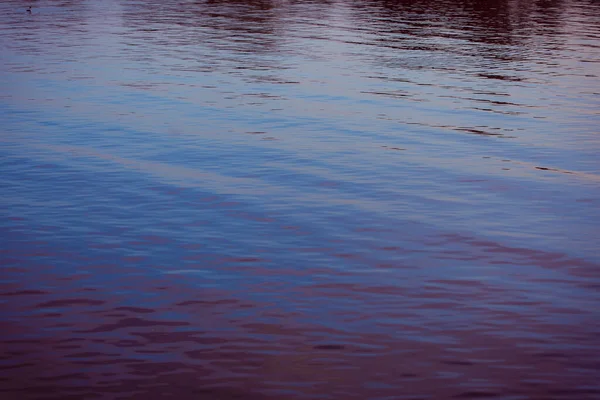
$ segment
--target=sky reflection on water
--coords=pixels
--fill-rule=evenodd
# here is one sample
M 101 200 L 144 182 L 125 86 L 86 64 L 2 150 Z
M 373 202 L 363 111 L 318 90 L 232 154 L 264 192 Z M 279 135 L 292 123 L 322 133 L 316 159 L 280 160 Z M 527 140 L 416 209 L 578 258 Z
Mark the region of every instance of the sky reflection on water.
M 599 195 L 598 130 L 600 123 L 600 9 L 595 1 L 237 1 L 11 1 L 0 2 L 0 232 L 1 398 L 68 398 L 349 399 L 592 399 L 600 397 L 598 378 L 600 258 L 598 254 Z

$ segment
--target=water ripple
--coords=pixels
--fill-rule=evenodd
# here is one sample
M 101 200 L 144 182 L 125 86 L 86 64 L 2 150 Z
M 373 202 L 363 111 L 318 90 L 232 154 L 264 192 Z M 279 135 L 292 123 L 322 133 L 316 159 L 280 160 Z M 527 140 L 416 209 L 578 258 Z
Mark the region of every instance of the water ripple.
M 600 32 L 600 7 L 592 0 L 553 0 L 541 2 L 413 1 L 157 1 L 89 0 L 73 2 L 7 0 L 0 3 L 0 190 L 0 317 L 0 394 L 6 399 L 158 399 L 174 397 L 212 399 L 599 399 L 598 373 L 600 260 L 597 250 L 600 202 L 598 156 Z

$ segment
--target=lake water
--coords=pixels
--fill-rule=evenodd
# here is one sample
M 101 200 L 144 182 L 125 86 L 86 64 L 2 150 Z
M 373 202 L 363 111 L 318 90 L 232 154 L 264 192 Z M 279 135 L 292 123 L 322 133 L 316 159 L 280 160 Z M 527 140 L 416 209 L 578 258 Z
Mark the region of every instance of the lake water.
M 377 399 L 600 399 L 600 3 L 592 0 L 314 1 L 288 0 L 136 0 L 3 0 L 0 4 L 0 391 L 1 399 Z

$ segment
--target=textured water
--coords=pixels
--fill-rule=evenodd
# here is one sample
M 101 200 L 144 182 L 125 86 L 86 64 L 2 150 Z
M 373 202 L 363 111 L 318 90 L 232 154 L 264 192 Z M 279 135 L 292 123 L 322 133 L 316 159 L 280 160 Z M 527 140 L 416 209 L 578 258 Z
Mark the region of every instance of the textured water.
M 0 398 L 5 399 L 414 399 L 599 399 L 600 389 L 600 3 L 591 0 L 315 1 L 5 0 L 0 3 Z

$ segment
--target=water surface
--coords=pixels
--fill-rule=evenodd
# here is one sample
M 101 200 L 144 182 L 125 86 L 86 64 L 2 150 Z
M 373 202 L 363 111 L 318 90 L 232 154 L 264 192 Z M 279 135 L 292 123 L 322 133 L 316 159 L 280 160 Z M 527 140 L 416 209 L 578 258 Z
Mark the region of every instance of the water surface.
M 600 258 L 599 249 L 600 197 L 600 3 L 590 0 L 500 1 L 311 1 L 7 0 L 0 3 L 0 311 L 0 392 L 3 399 L 123 398 L 274 399 L 596 399 L 600 397 Z

